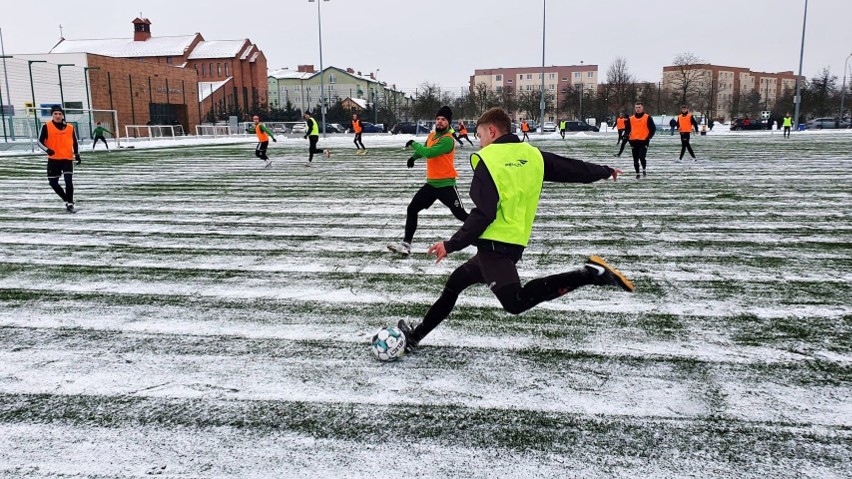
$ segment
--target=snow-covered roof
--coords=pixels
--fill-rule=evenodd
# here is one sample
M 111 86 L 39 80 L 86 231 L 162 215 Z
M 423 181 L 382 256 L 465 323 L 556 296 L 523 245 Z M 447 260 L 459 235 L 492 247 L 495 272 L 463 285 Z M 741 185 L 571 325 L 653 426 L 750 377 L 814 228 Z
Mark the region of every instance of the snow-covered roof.
M 362 109 L 367 109 L 367 108 L 369 104 L 365 99 L 352 98 L 348 98 L 348 100 L 356 104 Z
M 319 73 L 318 72 L 308 73 L 285 69 L 280 69 L 269 73 L 269 76 L 278 79 L 302 79 L 302 80 L 310 78 Z
M 240 57 L 240 60 L 245 60 L 248 56 L 251 51 L 252 51 L 253 45 L 249 44 L 250 45 L 247 45 Z
M 196 45 L 188 59 L 192 60 L 197 59 L 220 58 L 234 58 L 241 52 L 247 40 L 231 40 L 203 41 Z
M 198 96 L 199 102 L 203 101 L 231 81 L 233 77 L 229 77 L 223 81 L 213 82 L 198 82 Z
M 161 56 L 182 56 L 190 46 L 198 34 L 191 35 L 152 37 L 145 41 L 135 41 L 131 38 L 70 40 L 66 39 L 55 46 L 49 53 L 87 53 L 113 57 L 138 57 Z

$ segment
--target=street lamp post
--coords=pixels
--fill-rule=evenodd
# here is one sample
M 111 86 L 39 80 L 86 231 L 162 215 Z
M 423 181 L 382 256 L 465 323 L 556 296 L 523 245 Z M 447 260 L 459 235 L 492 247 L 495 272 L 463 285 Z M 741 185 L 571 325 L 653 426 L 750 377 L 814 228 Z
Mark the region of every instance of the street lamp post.
M 579 111 L 580 109 L 579 116 L 579 121 L 584 122 L 583 103 L 584 92 L 583 75 L 584 71 L 580 70 L 580 86 Z M 584 61 L 580 60 L 580 64 L 582 68 Z
M 379 96 L 378 93 L 381 86 L 378 80 L 378 72 L 381 70 L 377 68 L 375 73 L 374 78 L 376 82 L 376 86 L 375 95 L 373 103 L 374 113 L 374 124 L 378 124 L 377 117 L 378 100 Z
M 60 105 L 63 109 L 65 108 L 63 87 L 61 73 L 61 68 L 67 66 L 77 66 L 73 64 L 57 64 L 59 82 L 60 98 Z
M 326 110 L 325 99 L 324 76 L 324 72 L 322 52 L 322 33 L 321 10 L 321 1 L 315 0 L 308 0 L 310 3 L 317 2 L 318 20 L 319 53 L 320 64 L 321 90 L 320 95 L 321 109 L 321 113 L 323 124 L 322 128 L 323 138 L 326 138 Z M 321 0 L 326 2 L 330 0 Z
M 800 53 L 800 59 L 798 75 L 796 81 L 795 113 L 794 120 L 797 130 L 798 128 L 801 100 L 801 84 L 803 61 L 805 38 L 807 16 L 808 4 L 808 0 L 805 0 L 804 7 L 803 26 Z
M 8 137 L 6 120 L 5 111 L 5 107 L 3 102 L 2 91 L 0 91 L 0 120 L 3 124 L 3 129 L 4 141 L 8 142 Z M 4 75 L 6 71 L 5 66 L 5 58 L 12 58 L 4 55 L 0 55 L 0 59 L 2 59 L 4 64 Z M 14 134 L 12 131 L 12 139 L 14 142 Z M 8 81 L 7 83 L 7 90 L 8 88 Z M 8 104 L 11 106 L 11 103 Z M 8 91 L 7 96 L 8 98 Z
M 84 73 L 84 83 L 86 96 L 87 108 L 88 110 L 92 110 L 92 103 L 90 98 L 89 89 L 89 81 L 88 72 L 91 70 L 99 70 L 99 67 L 90 67 L 86 66 L 88 67 L 83 67 Z M 92 130 L 92 118 L 91 111 L 88 111 L 88 118 L 89 132 L 93 131 Z M 113 131 L 117 131 L 118 125 L 113 125 Z
M 47 60 L 27 60 L 28 64 L 29 77 L 31 89 L 33 110 L 34 124 L 36 131 L 38 128 L 38 122 L 36 112 L 36 103 L 34 89 L 34 85 L 32 73 L 32 63 L 47 63 Z
M 2 60 L 4 71 L 4 75 L 6 91 L 7 103 L 10 107 L 11 130 L 10 134 L 11 140 L 15 142 L 14 121 L 13 123 L 14 113 L 11 101 L 7 67 L 6 66 L 6 58 L 14 58 L 11 56 L 5 56 L 5 49 L 3 41 L 2 28 L 0 28 L 0 57 Z
M 846 79 L 847 67 L 849 58 L 852 58 L 852 53 L 846 59 L 844 63 L 844 69 L 843 80 L 841 86 L 841 94 L 840 109 L 839 118 L 841 122 L 843 120 L 844 108 L 845 93 L 846 85 Z

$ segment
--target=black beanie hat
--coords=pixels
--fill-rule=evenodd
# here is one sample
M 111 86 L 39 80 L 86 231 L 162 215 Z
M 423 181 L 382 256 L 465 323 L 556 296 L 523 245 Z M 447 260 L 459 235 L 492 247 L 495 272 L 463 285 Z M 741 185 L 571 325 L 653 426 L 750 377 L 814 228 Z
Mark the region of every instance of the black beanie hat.
M 442 116 L 446 118 L 448 122 L 452 123 L 452 111 L 449 106 L 446 106 L 446 105 L 441 107 L 438 111 L 436 115 L 436 118 L 440 116 Z
M 50 110 L 51 114 L 54 112 L 58 111 L 63 113 L 64 115 L 64 111 L 63 108 L 59 105 L 53 105 Z

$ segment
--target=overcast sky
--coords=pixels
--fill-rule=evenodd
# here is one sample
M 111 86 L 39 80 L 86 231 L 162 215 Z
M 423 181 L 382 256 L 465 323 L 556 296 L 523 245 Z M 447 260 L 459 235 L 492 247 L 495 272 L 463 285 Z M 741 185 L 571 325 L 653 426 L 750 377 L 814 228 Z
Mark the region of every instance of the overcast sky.
M 618 56 L 626 57 L 631 71 L 642 81 L 660 81 L 662 66 L 670 64 L 677 52 L 690 51 L 709 62 L 767 72 L 798 70 L 804 0 L 547 0 L 547 40 L 546 61 L 547 65 L 598 64 L 602 80 L 610 63 Z M 474 69 L 541 65 L 542 0 L 470 0 L 449 2 L 397 0 L 331 0 L 322 3 L 324 64 L 370 72 L 379 69 L 379 79 L 409 90 L 428 80 L 456 90 L 466 85 Z M 141 13 L 152 21 L 152 35 L 180 35 L 200 32 L 208 40 L 249 38 L 265 52 L 271 69 L 318 63 L 317 4 L 302 0 L 220 1 L 164 0 L 126 1 L 61 0 L 20 1 L 4 0 L 0 6 L 0 21 L 7 54 L 46 52 L 58 41 L 60 23 L 68 39 L 132 37 L 132 19 Z M 840 78 L 845 58 L 852 52 L 852 0 L 810 0 L 803 73 L 810 78 L 826 65 Z

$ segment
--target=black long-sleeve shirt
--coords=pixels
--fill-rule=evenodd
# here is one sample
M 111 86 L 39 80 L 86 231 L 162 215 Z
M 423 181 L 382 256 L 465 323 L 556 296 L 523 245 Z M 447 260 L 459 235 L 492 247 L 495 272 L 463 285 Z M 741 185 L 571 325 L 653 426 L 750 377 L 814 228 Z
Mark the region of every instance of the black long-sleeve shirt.
M 495 183 L 484 161 L 480 161 L 475 168 L 469 194 L 475 205 L 467 219 L 461 227 L 450 239 L 445 242 L 445 248 L 447 253 L 461 250 L 472 244 L 476 244 L 479 238 L 496 218 L 499 201 L 499 194 Z M 544 160 L 544 181 L 567 183 L 590 183 L 610 177 L 614 171 L 612 168 L 565 157 L 547 152 L 541 152 Z M 494 141 L 494 143 L 521 143 L 520 139 L 515 134 L 506 134 Z M 522 250 L 523 246 L 515 245 Z
M 39 148 L 46 152 L 47 152 L 48 148 L 46 145 L 46 141 L 48 137 L 48 131 L 47 126 L 48 125 L 44 124 L 41 130 L 38 143 Z M 73 149 L 74 155 L 79 155 L 78 144 L 77 140 L 76 135 L 72 135 L 73 143 Z M 54 126 L 59 130 L 64 130 L 67 126 L 66 122 L 58 123 L 54 122 Z M 73 158 L 68 158 L 69 161 Z
M 656 131 L 656 125 L 652 118 L 648 117 L 648 124 L 649 136 L 644 140 L 649 141 L 655 135 Z M 631 127 L 630 116 L 625 123 L 625 127 L 624 134 L 626 135 L 626 139 L 630 137 Z M 645 112 L 641 114 L 633 114 L 638 119 L 640 119 L 647 114 Z

